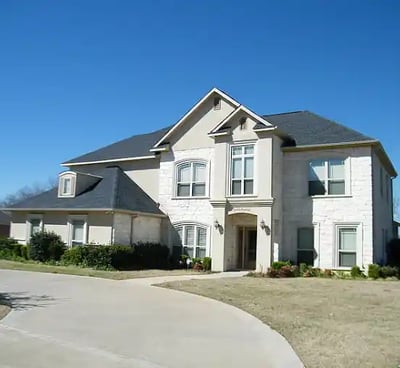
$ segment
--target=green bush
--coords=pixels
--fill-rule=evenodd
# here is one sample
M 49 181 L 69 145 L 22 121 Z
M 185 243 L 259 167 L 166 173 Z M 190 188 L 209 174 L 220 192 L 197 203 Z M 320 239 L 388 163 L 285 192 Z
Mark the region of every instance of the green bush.
M 30 259 L 29 258 L 29 249 L 28 245 L 22 245 L 21 248 L 21 257 L 26 260 Z
M 397 267 L 388 266 L 384 266 L 380 268 L 380 277 L 385 278 L 391 277 L 395 277 L 399 278 L 400 276 L 400 269 Z
M 380 269 L 381 267 L 377 264 L 370 264 L 368 267 L 368 277 L 371 278 L 376 279 L 380 277 Z
M 300 263 L 299 268 L 299 270 L 300 276 L 304 276 L 304 275 L 310 268 L 310 266 L 305 263 Z
M 271 268 L 275 270 L 279 270 L 283 267 L 286 266 L 291 266 L 291 262 L 289 261 L 276 261 L 272 263 Z
M 17 259 L 22 257 L 22 255 L 21 251 L 22 245 L 20 244 L 15 240 L 11 238 L 1 238 L 0 241 L 0 258 L 5 259 L 14 260 L 12 259 Z
M 43 232 L 38 232 L 32 235 L 30 242 L 29 249 L 29 258 L 33 260 L 42 262 L 53 261 L 59 261 L 66 249 L 65 243 L 62 240 L 60 236 L 53 232 L 41 231 Z
M 202 262 L 203 264 L 204 271 L 211 271 L 211 265 L 212 259 L 209 257 L 204 257 Z
M 362 271 L 359 266 L 355 265 L 351 268 L 351 272 L 350 273 L 352 278 L 359 278 L 364 276 L 363 272 Z
M 280 278 L 295 277 L 299 276 L 299 267 L 295 265 L 285 264 L 283 265 L 278 265 L 279 268 L 270 267 L 267 272 L 267 276 L 273 278 Z
M 119 245 L 89 245 L 73 247 L 65 252 L 61 260 L 64 265 L 74 265 L 99 269 L 114 269 L 121 270 L 151 268 L 166 268 L 169 264 L 169 249 L 165 246 L 157 244 L 141 244 L 135 247 Z
M 134 245 L 135 257 L 135 266 L 139 268 L 169 268 L 169 249 L 167 246 L 156 243 L 139 243 Z

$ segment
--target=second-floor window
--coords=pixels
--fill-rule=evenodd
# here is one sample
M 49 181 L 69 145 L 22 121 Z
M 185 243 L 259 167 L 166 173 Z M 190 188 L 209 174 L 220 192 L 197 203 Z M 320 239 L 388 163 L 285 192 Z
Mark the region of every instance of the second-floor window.
M 253 143 L 248 145 L 231 146 L 231 186 L 230 190 L 232 195 L 249 195 L 254 194 L 254 147 Z
M 206 195 L 206 164 L 202 162 L 191 161 L 182 163 L 177 166 L 176 189 L 176 197 L 202 197 Z
M 341 159 L 331 159 L 329 160 L 314 160 L 309 163 L 309 195 L 345 195 L 345 161 Z

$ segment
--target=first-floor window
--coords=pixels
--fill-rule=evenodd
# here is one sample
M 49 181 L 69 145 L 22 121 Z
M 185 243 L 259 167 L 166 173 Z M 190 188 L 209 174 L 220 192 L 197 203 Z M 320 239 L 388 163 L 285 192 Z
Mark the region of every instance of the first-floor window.
M 183 249 L 183 254 L 187 255 L 191 258 L 203 258 L 206 256 L 207 234 L 207 228 L 201 225 L 191 224 L 183 224 L 175 227 L 180 237 Z
M 42 231 L 42 218 L 39 217 L 29 218 L 29 238 L 30 238 L 35 234 Z
M 84 245 L 86 242 L 86 220 L 82 218 L 71 218 L 70 221 L 70 245 L 73 246 Z
M 357 232 L 357 227 L 340 227 L 338 230 L 338 249 L 339 267 L 351 267 L 357 264 Z
M 297 264 L 304 263 L 313 266 L 314 264 L 314 228 L 298 228 L 297 247 Z

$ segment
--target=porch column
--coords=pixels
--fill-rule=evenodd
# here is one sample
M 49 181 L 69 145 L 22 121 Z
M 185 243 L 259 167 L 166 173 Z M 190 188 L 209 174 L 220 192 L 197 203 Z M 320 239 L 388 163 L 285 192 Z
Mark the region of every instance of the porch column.
M 225 245 L 226 223 L 226 211 L 225 206 L 226 202 L 225 201 L 222 203 L 213 203 L 214 209 L 214 216 L 212 228 L 211 245 L 212 271 L 223 271 L 226 269 L 225 260 Z M 216 221 L 218 222 L 218 226 L 216 228 Z
M 257 238 L 256 261 L 256 271 L 265 273 L 271 265 L 272 259 L 272 241 L 271 243 L 272 236 L 271 211 L 271 207 L 266 207 L 259 210 L 257 217 Z M 260 225 L 263 224 L 264 228 Z

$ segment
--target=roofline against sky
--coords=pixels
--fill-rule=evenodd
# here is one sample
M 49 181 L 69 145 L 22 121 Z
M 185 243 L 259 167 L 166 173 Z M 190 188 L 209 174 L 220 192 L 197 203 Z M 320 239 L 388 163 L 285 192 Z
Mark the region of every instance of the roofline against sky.
M 240 106 L 240 104 L 234 99 L 222 91 L 215 87 L 214 87 L 193 106 L 182 118 L 178 120 L 172 128 L 166 132 L 166 133 L 159 141 L 154 144 L 153 148 L 156 148 L 167 138 L 180 126 L 181 126 L 188 117 L 205 101 L 214 93 L 216 93 L 228 101 L 236 107 Z
M 71 162 L 62 163 L 61 166 L 66 167 L 73 166 L 90 165 L 95 164 L 108 163 L 126 161 L 132 161 L 148 159 L 153 159 L 157 157 L 156 155 L 150 155 L 148 156 L 138 156 L 122 158 L 121 158 L 102 160 L 93 161 Z
M 15 212 L 13 211 L 24 212 L 30 212 L 33 214 L 40 214 L 44 212 L 52 212 L 50 211 L 59 212 L 75 212 L 79 213 L 86 212 L 105 212 L 111 214 L 116 212 L 121 213 L 126 213 L 134 215 L 148 216 L 153 217 L 162 217 L 160 218 L 168 217 L 164 214 L 159 214 L 137 211 L 133 211 L 124 209 L 112 208 L 0 208 L 0 211 Z
M 383 147 L 380 141 L 376 140 L 366 140 L 364 141 L 345 142 L 310 145 L 294 146 L 282 147 L 283 152 L 293 152 L 313 150 L 317 150 L 330 148 L 347 147 L 357 147 L 370 146 L 377 147 L 382 153 L 379 157 L 391 176 L 396 179 L 397 173 L 391 161 Z

